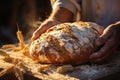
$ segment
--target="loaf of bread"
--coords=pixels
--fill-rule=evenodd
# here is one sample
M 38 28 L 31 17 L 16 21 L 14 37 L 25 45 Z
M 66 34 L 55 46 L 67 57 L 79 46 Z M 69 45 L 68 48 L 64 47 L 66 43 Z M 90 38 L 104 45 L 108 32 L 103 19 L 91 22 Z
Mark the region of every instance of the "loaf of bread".
M 97 48 L 94 42 L 95 42 L 96 38 L 98 38 L 103 32 L 103 28 L 99 25 L 95 23 L 89 22 L 76 22 L 72 23 L 64 23 L 56 25 L 49 29 L 44 33 L 36 40 L 31 43 L 30 50 L 30 55 L 35 59 L 42 63 L 47 63 L 64 64 L 79 64 L 84 63 L 89 61 L 89 55 L 94 52 Z

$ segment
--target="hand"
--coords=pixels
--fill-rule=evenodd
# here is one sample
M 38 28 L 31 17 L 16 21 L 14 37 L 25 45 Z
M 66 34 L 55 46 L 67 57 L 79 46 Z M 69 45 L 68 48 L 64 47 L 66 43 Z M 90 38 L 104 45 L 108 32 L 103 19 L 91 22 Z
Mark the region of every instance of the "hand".
M 61 23 L 61 22 L 58 21 L 54 19 L 49 19 L 45 21 L 44 21 L 37 30 L 33 33 L 32 38 L 32 40 L 35 40 L 36 39 L 43 33 L 48 29 L 53 26 Z
M 43 33 L 48 29 L 53 26 L 61 23 L 62 21 L 62 23 L 71 21 L 73 18 L 73 13 L 65 8 L 61 7 L 57 7 L 57 8 L 53 10 L 49 17 L 49 19 L 48 19 L 42 23 L 40 27 L 34 32 L 32 36 L 32 40 L 35 40 L 36 39 Z
M 101 62 L 107 58 L 110 54 L 114 52 L 119 44 L 120 40 L 120 34 L 119 36 L 120 32 L 120 22 L 117 22 L 119 23 L 109 25 L 104 31 L 102 35 L 97 39 L 95 43 L 96 43 L 97 47 L 98 47 L 102 46 L 99 51 L 96 52 L 89 56 L 91 57 L 89 57 L 91 61 L 92 62 L 98 63 Z

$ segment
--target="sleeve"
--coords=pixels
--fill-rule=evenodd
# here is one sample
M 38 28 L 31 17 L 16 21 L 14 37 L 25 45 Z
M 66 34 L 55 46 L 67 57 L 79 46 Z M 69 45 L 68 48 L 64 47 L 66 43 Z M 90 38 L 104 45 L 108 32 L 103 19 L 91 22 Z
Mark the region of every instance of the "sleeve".
M 67 9 L 73 13 L 75 15 L 79 10 L 80 12 L 80 8 L 78 2 L 77 4 L 77 0 L 53 0 L 54 2 L 52 6 L 53 10 L 54 9 L 58 7 L 63 7 Z

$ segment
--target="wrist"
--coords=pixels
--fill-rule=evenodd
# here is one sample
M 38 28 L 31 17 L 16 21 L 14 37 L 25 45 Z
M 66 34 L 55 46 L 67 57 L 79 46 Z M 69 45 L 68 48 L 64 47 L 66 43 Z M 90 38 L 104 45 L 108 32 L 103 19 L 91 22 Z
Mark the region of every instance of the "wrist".
M 65 22 L 69 22 L 72 21 L 73 17 L 73 13 L 66 9 L 62 7 L 59 7 L 54 10 L 53 11 L 50 16 L 49 18 L 52 19 L 54 19 L 63 23 Z

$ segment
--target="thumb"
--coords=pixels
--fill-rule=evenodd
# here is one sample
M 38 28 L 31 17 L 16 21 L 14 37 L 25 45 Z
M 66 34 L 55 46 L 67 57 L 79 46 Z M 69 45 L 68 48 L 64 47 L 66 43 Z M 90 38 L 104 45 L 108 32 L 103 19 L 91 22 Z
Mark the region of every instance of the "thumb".
M 100 46 L 104 44 L 108 39 L 110 36 L 111 35 L 107 32 L 104 33 L 100 36 L 97 38 L 95 42 L 96 46 Z

